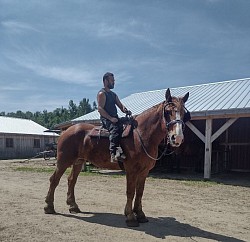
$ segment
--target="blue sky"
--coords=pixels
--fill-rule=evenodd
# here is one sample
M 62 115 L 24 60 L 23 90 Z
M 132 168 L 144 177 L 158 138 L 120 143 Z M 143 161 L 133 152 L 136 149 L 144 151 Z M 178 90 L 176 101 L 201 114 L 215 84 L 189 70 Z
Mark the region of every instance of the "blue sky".
M 128 0 L 124 1 L 108 0 L 0 0 L 0 111 L 10 112 L 19 110 L 32 112 L 46 110 L 51 111 L 59 107 L 68 107 L 68 103 L 71 99 L 77 104 L 84 98 L 88 98 L 91 104 L 95 101 L 98 90 L 102 88 L 102 75 L 108 71 L 115 73 L 116 85 L 114 90 L 121 99 L 133 93 L 175 87 L 191 85 L 250 77 L 250 0 Z

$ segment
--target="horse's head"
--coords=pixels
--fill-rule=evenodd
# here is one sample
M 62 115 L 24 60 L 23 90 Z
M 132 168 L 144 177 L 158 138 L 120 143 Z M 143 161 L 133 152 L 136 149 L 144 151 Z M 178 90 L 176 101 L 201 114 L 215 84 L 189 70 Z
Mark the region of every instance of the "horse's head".
M 188 99 L 189 95 L 189 93 L 185 94 L 185 96 L 183 97 L 172 97 L 169 89 L 166 90 L 165 97 L 166 99 L 164 103 L 164 115 L 166 123 L 166 127 L 168 131 L 168 140 L 171 146 L 174 147 L 179 147 L 184 140 L 183 130 L 185 125 L 183 121 L 183 120 L 185 113 L 185 103 Z

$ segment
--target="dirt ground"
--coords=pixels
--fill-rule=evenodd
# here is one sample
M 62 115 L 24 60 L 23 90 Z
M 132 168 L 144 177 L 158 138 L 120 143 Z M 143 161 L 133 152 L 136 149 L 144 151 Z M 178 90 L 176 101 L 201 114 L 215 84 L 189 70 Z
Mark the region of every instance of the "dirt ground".
M 80 175 L 76 187 L 76 200 L 83 213 L 77 214 L 70 214 L 66 205 L 67 175 L 63 176 L 55 194 L 55 203 L 56 215 L 45 215 L 43 209 L 45 204 L 44 200 L 49 187 L 49 178 L 52 172 L 37 172 L 34 168 L 54 168 L 53 161 L 36 160 L 27 162 L 21 162 L 16 160 L 0 161 L 0 241 L 41 241 L 45 242 L 52 241 L 107 241 L 111 242 L 134 241 L 250 241 L 250 176 L 242 177 L 222 176 L 217 178 L 220 182 L 207 182 L 190 180 L 185 177 L 174 179 L 174 175 L 151 176 L 147 179 L 143 203 L 144 211 L 150 221 L 135 228 L 127 228 L 123 212 L 126 200 L 125 175 L 118 176 L 110 172 L 100 174 Z M 25 171 L 17 170 L 21 167 L 26 167 Z

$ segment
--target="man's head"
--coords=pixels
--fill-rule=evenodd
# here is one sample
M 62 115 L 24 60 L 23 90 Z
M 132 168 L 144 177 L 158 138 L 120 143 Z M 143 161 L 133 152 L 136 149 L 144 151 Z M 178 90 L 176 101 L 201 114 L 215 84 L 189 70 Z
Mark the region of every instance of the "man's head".
M 114 87 L 115 80 L 114 78 L 114 74 L 109 72 L 108 72 L 106 73 L 105 73 L 103 77 L 103 81 L 104 87 L 106 87 L 110 89 L 113 89 Z

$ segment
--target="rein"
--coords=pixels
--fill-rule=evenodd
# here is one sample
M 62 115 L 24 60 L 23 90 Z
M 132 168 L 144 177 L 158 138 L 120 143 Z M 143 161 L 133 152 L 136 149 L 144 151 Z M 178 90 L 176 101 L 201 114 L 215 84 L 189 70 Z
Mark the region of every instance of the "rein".
M 174 153 L 174 151 L 170 152 L 171 153 L 166 154 L 167 150 L 167 146 L 165 142 L 164 143 L 165 147 L 163 153 L 159 156 L 161 157 L 155 158 L 153 157 L 148 153 L 144 144 L 141 136 L 138 130 L 136 129 L 138 128 L 133 129 L 137 132 L 140 142 L 145 153 L 148 157 L 156 161 L 161 159 L 164 155 L 170 155 Z M 167 143 L 168 145 L 168 142 Z

